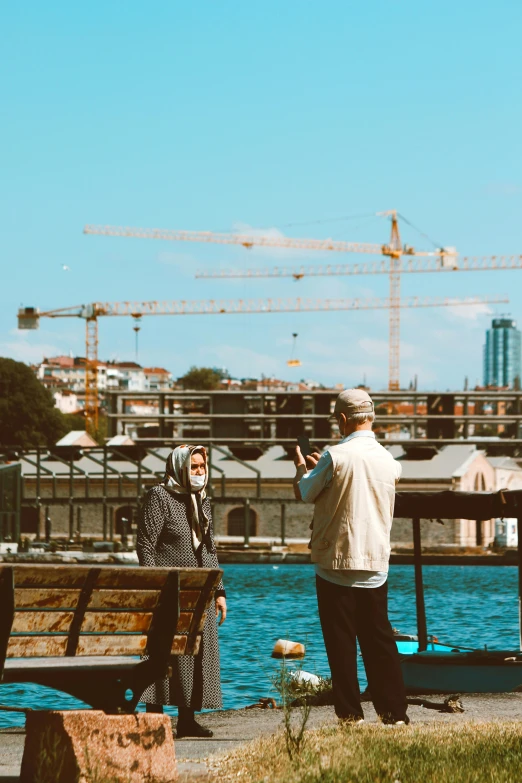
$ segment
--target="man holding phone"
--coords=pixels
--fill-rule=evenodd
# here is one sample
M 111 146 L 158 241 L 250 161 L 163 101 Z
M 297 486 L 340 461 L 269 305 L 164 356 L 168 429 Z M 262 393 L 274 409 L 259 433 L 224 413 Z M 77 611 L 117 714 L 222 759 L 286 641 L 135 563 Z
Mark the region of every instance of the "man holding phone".
M 311 542 L 311 559 L 315 566 L 319 613 L 332 679 L 336 714 L 344 722 L 360 723 L 364 719 L 357 676 L 357 638 L 361 649 L 370 691 L 376 711 L 385 725 L 408 724 L 406 699 L 398 651 L 388 617 L 387 600 L 387 580 L 390 551 L 390 539 L 396 484 L 401 476 L 401 466 L 376 440 L 371 428 L 375 417 L 373 401 L 363 389 L 348 389 L 341 392 L 335 403 L 334 416 L 339 428 L 341 442 L 320 454 L 316 452 L 304 456 L 300 445 L 296 446 L 294 490 L 297 499 L 315 504 Z M 301 440 L 303 447 L 308 451 L 307 444 Z

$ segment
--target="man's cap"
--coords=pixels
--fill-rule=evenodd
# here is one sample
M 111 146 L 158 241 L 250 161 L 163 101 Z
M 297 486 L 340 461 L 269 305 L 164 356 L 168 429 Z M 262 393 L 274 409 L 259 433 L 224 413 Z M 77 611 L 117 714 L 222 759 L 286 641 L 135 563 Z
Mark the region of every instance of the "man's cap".
M 374 405 L 372 400 L 368 393 L 363 389 L 359 388 L 346 389 L 341 392 L 337 398 L 333 414 L 337 415 L 344 413 L 349 416 L 354 414 L 365 413 L 374 413 Z

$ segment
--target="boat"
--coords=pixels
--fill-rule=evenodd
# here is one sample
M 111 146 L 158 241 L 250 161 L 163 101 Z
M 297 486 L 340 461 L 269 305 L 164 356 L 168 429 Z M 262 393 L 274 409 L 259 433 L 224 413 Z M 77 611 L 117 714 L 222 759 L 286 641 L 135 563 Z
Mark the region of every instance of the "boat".
M 396 641 L 399 652 L 405 686 L 407 694 L 425 694 L 434 693 L 445 694 L 522 692 L 522 490 L 494 492 L 459 492 L 453 491 L 413 493 L 397 493 L 397 505 L 395 517 L 412 518 L 413 530 L 417 632 L 416 636 L 396 632 Z M 427 633 L 422 566 L 420 519 L 459 518 L 477 520 L 489 519 L 495 517 L 517 517 L 520 534 L 518 538 L 519 630 L 519 649 L 503 650 L 489 649 L 486 644 L 483 649 L 467 648 L 440 643 L 436 637 L 430 637 Z
M 419 652 L 419 643 L 417 635 L 403 634 L 394 630 L 394 635 L 398 650 L 401 655 L 410 655 Z M 433 651 L 444 652 L 450 652 L 456 649 L 455 646 L 439 642 L 437 637 L 428 635 L 427 644 L 427 650 L 431 652 Z
M 449 651 L 429 650 L 401 656 L 401 665 L 407 694 L 423 694 L 434 693 L 445 694 L 522 692 L 522 652 L 507 650 L 478 650 L 465 651 L 457 649 Z

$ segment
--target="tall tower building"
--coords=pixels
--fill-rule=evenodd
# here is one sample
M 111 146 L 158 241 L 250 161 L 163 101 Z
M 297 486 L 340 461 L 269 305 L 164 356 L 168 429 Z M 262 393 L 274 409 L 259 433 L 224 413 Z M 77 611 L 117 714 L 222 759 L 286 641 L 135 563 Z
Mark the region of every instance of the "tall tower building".
M 492 320 L 492 327 L 486 331 L 486 340 L 484 348 L 484 385 L 513 388 L 521 382 L 521 333 L 516 327 L 516 321 L 508 318 L 497 318 Z

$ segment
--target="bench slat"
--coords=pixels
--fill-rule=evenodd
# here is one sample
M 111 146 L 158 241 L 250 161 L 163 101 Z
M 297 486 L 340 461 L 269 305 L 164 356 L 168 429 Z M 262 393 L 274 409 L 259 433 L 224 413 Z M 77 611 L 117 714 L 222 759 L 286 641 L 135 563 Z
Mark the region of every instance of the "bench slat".
M 197 655 L 199 652 L 201 640 L 201 635 L 198 635 L 191 638 L 190 636 L 179 637 L 175 637 L 174 643 L 172 649 L 172 654 L 175 655 L 185 654 L 188 655 Z M 183 653 L 179 651 L 177 644 L 177 638 L 182 639 L 186 639 L 187 641 L 183 649 Z
M 89 633 L 109 633 L 116 634 L 122 632 L 137 632 L 146 633 L 149 629 L 152 618 L 152 613 L 134 612 L 130 613 L 126 612 L 121 612 L 101 611 L 96 612 L 86 611 L 80 630 L 80 634 Z
M 120 609 L 130 611 L 136 611 L 151 610 L 155 608 L 160 592 L 159 590 L 128 590 L 94 589 L 87 609 Z M 80 591 L 79 589 L 61 589 L 24 587 L 15 589 L 15 609 L 55 609 L 64 611 L 76 608 Z M 200 592 L 196 590 L 180 590 L 180 610 L 191 610 L 195 608 Z
M 92 655 L 104 656 L 121 655 L 139 655 L 145 652 L 147 641 L 147 635 L 117 635 L 101 634 L 99 635 L 83 635 L 79 637 L 76 653 L 77 656 Z
M 68 636 L 51 635 L 49 636 L 34 636 L 10 637 L 7 648 L 7 657 L 41 657 L 64 656 L 67 642 Z
M 113 609 L 140 610 L 147 610 L 154 609 L 157 603 L 160 592 L 159 590 L 126 590 L 94 589 L 88 607 L 90 609 Z
M 128 635 L 95 634 L 80 636 L 76 656 L 108 656 L 119 655 L 138 656 L 145 652 L 147 640 L 147 635 Z M 64 635 L 57 635 L 39 636 L 31 636 L 11 637 L 8 646 L 8 658 L 57 657 L 64 656 L 68 637 Z M 172 655 L 196 655 L 199 650 L 201 635 L 197 636 L 191 646 L 187 647 L 187 635 L 177 635 L 173 638 Z
M 112 612 L 108 611 L 102 612 L 95 612 L 87 611 L 82 624 L 80 633 L 112 633 L 116 634 L 120 632 L 139 632 L 146 633 L 149 629 L 152 618 L 152 613 L 140 613 L 136 612 L 130 613 Z M 189 612 L 182 612 L 180 616 L 177 628 L 180 634 L 189 632 L 193 617 L 193 613 Z
M 36 588 L 15 588 L 15 607 L 18 609 L 25 608 L 38 609 L 36 608 L 59 609 L 74 609 L 77 605 L 80 589 L 58 589 Z
M 50 633 L 67 633 L 69 629 L 73 616 L 73 612 L 67 612 L 53 611 L 52 613 L 44 611 L 39 611 L 29 612 L 26 611 L 22 612 L 15 612 L 11 633 L 37 633 L 41 632 Z
M 64 588 L 81 588 L 85 582 L 86 574 L 92 568 L 89 566 L 68 566 L 58 565 L 49 570 L 36 566 L 15 566 L 14 571 L 15 587 Z M 172 569 L 141 568 L 114 566 L 101 566 L 96 587 L 134 590 L 161 589 L 167 575 Z M 197 569 L 180 569 L 180 589 L 204 587 L 208 572 Z

